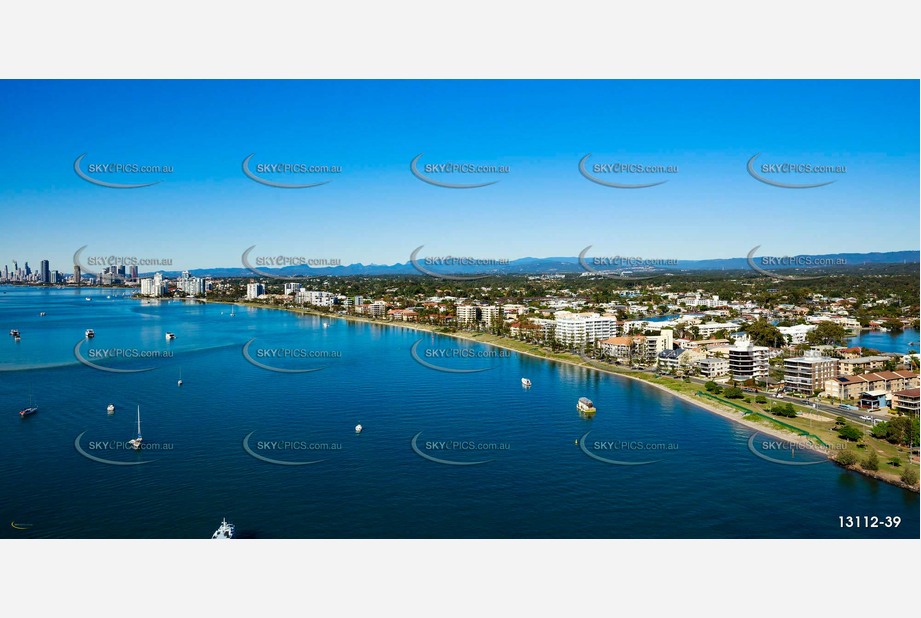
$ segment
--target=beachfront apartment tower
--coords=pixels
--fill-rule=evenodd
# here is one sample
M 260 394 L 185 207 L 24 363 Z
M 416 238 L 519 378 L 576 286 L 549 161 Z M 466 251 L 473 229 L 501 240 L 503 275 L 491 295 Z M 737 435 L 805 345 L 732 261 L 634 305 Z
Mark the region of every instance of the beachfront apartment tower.
M 255 299 L 265 294 L 265 285 L 261 283 L 248 283 L 246 291 L 246 299 L 250 300 Z
M 574 313 L 567 311 L 558 311 L 554 313 L 555 329 L 555 338 L 562 343 L 573 346 L 579 346 L 587 344 L 593 344 L 612 337 L 617 334 L 617 319 L 613 316 L 602 316 L 597 313 Z
M 838 373 L 838 359 L 823 356 L 817 351 L 809 350 L 801 357 L 784 359 L 784 386 L 786 390 L 810 396 L 824 390 L 825 381 L 837 377 Z
M 456 318 L 458 324 L 472 324 L 476 322 L 478 318 L 478 307 L 474 305 L 456 305 Z
M 743 382 L 748 380 L 765 381 L 769 373 L 769 366 L 768 347 L 752 345 L 749 339 L 740 338 L 734 346 L 729 349 L 729 358 L 730 370 L 733 380 Z

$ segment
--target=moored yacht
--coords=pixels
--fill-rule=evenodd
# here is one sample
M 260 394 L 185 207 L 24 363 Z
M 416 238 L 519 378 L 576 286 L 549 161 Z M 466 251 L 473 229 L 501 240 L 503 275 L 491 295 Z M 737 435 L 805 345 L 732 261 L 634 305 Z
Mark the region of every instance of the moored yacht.
M 577 409 L 581 412 L 589 414 L 596 412 L 595 408 L 592 401 L 586 397 L 580 397 L 577 403 Z
M 95 334 L 93 329 L 86 329 L 85 332 L 85 338 L 92 338 L 96 335 Z
M 218 529 L 214 532 L 211 538 L 214 539 L 229 539 L 233 538 L 235 528 L 233 524 L 226 522 L 226 518 L 222 518 L 222 523 Z

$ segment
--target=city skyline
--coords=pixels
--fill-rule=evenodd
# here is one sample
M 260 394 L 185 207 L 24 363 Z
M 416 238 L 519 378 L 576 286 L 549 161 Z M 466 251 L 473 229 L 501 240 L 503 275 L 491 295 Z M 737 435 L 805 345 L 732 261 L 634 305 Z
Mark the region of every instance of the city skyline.
M 434 255 L 568 256 L 591 244 L 599 253 L 696 259 L 744 256 L 755 244 L 774 255 L 913 250 L 918 217 L 917 86 L 913 81 L 380 81 L 318 81 L 308 82 L 108 82 L 6 82 L 0 119 L 8 147 L 0 154 L 0 196 L 7 228 L 21 231 L 4 237 L 6 255 L 33 254 L 38 241 L 46 258 L 61 265 L 82 245 L 105 254 L 168 258 L 193 270 L 235 264 L 241 251 L 252 244 L 272 254 L 336 257 L 344 263 L 402 264 L 412 249 L 423 244 Z M 847 173 L 816 175 L 826 186 L 800 190 L 771 186 L 753 177 L 746 167 L 757 154 L 757 172 L 784 163 L 842 166 Z M 676 168 L 676 173 L 596 173 L 593 167 L 617 163 Z M 427 172 L 427 164 L 475 164 L 508 171 L 479 174 Z M 274 174 L 265 166 L 277 163 L 328 166 L 329 174 Z M 161 165 L 166 172 L 157 174 L 100 172 L 98 165 Z M 625 190 L 601 185 L 580 172 L 580 161 L 598 179 L 636 184 L 648 179 L 658 186 Z M 276 183 L 328 183 L 306 189 L 279 189 L 248 178 L 242 164 L 251 157 L 249 172 Z M 459 190 L 436 186 L 413 175 L 410 163 L 435 182 L 462 184 L 499 181 L 486 187 Z M 134 190 L 97 186 L 75 173 L 75 168 L 103 183 L 159 183 Z M 27 231 L 37 216 L 55 221 L 38 239 Z M 769 178 L 801 184 L 811 175 L 775 174 Z M 861 225 L 860 239 L 842 232 L 847 221 Z M 894 217 L 866 216 L 882 207 Z M 720 237 L 718 256 L 706 238 Z

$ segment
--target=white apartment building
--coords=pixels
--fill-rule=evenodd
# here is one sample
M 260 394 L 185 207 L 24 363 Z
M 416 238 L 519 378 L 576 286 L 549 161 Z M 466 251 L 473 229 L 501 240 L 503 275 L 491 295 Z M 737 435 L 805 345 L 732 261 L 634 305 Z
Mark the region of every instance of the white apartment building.
M 701 338 L 709 338 L 715 333 L 721 330 L 725 330 L 728 334 L 736 331 L 740 328 L 739 324 L 731 322 L 722 323 L 716 322 L 707 322 L 698 324 L 697 323 L 696 327 Z
M 716 357 L 710 357 L 698 360 L 697 363 L 701 376 L 712 379 L 729 373 L 730 369 L 730 364 L 728 359 Z
M 265 294 L 266 292 L 265 285 L 261 283 L 248 283 L 246 293 L 246 299 L 255 299 Z
M 617 321 L 615 316 L 602 316 L 597 313 L 574 313 L 567 311 L 559 311 L 554 314 L 556 340 L 569 345 L 583 345 L 587 343 L 591 344 L 614 336 L 617 332 Z
M 834 378 L 838 375 L 838 359 L 822 356 L 819 352 L 811 350 L 806 352 L 804 356 L 795 358 L 784 359 L 784 389 L 811 396 L 814 392 L 824 390 L 825 381 Z
M 500 308 L 497 306 L 480 306 L 480 319 L 486 326 L 490 326 L 499 321 L 500 319 Z
M 158 297 L 166 295 L 168 293 L 168 289 L 161 273 L 156 273 L 153 278 L 149 278 L 141 279 L 141 294 L 152 297 Z
M 765 381 L 769 374 L 769 347 L 755 346 L 746 338 L 739 338 L 734 346 L 729 349 L 729 357 L 730 371 L 734 380 L 742 382 L 752 379 L 759 381 Z
M 802 324 L 787 327 L 781 326 L 777 328 L 780 333 L 784 335 L 785 338 L 790 345 L 795 345 L 805 343 L 806 339 L 808 333 L 816 328 L 816 324 Z
M 284 284 L 284 295 L 296 294 L 301 288 L 301 284 L 296 282 L 289 282 Z
M 334 304 L 335 294 L 324 291 L 320 291 L 300 289 L 296 293 L 294 298 L 297 303 L 307 304 L 324 307 L 328 307 Z
M 456 318 L 458 324 L 472 324 L 476 322 L 478 318 L 478 307 L 474 305 L 456 305 Z

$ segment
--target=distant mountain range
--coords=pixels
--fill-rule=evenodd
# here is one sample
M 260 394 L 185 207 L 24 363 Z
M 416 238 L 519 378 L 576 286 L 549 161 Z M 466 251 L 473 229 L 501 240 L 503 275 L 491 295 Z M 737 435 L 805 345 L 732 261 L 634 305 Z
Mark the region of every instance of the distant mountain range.
M 442 266 L 426 265 L 422 256 L 416 262 L 424 269 L 441 274 L 465 275 L 488 274 L 506 275 L 577 274 L 586 272 L 579 257 L 552 257 L 540 258 L 528 257 L 512 260 L 507 263 L 487 266 L 470 265 Z M 797 269 L 833 269 L 858 267 L 862 265 L 913 264 L 921 262 L 921 251 L 868 252 L 794 256 Z M 328 267 L 289 266 L 281 268 L 258 267 L 258 272 L 277 277 L 332 276 L 375 276 L 422 275 L 411 261 L 391 265 L 371 264 L 366 265 L 361 263 Z M 657 266 L 655 271 L 683 272 L 724 270 L 728 271 L 751 270 L 746 256 L 734 258 L 695 260 L 678 260 L 672 264 Z M 227 277 L 254 277 L 259 276 L 248 268 L 241 266 L 193 269 L 192 274 L 196 276 Z M 774 264 L 766 256 L 756 255 L 752 258 L 756 265 L 767 270 L 779 272 L 792 269 L 790 256 L 776 257 Z M 596 263 L 593 256 L 587 255 L 583 260 L 592 270 L 614 272 L 652 270 L 637 267 L 610 265 L 606 262 Z M 181 271 L 158 271 L 169 277 L 178 277 Z M 143 273 L 149 276 L 154 273 Z

